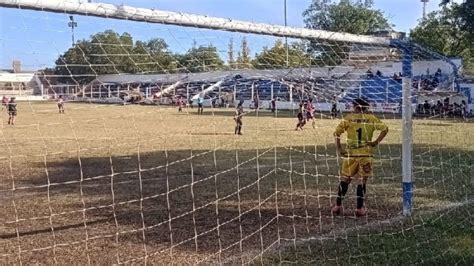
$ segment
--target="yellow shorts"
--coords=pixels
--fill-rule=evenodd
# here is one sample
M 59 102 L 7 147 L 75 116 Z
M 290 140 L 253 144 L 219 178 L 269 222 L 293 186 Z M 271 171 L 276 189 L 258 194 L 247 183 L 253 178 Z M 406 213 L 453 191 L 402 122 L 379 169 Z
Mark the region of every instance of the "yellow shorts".
M 372 157 L 354 157 L 350 158 L 344 158 L 341 170 L 341 175 L 347 177 L 353 177 L 357 175 L 360 177 L 370 177 L 373 175 L 372 166 Z

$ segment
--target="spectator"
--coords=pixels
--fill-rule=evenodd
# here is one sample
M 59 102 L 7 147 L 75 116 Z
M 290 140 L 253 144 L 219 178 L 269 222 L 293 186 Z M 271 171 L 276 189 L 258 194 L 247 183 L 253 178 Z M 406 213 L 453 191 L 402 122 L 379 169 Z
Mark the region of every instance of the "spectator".
M 417 104 L 415 113 L 416 112 L 418 114 L 422 114 L 423 112 L 423 104 L 419 103 L 420 104 Z
M 447 98 L 444 99 L 444 107 L 445 111 L 448 111 L 449 107 L 450 100 L 448 96 Z
M 381 71 L 379 70 L 377 70 L 376 75 L 378 77 L 382 77 L 383 75 Z
M 455 108 L 454 104 L 449 104 L 447 111 L 448 118 L 450 116 L 454 116 L 455 112 Z
M 255 95 L 254 98 L 254 107 L 257 111 L 259 108 L 259 99 L 258 95 Z
M 423 105 L 423 108 L 424 114 L 430 114 L 431 106 L 430 104 L 426 99 Z
M 276 110 L 276 98 L 273 98 L 271 101 L 271 111 L 273 114 Z
M 367 78 L 373 78 L 374 76 L 372 71 L 371 68 L 369 68 L 366 73 L 367 74 Z
M 462 114 L 461 105 L 455 102 L 453 106 L 453 115 L 456 116 L 462 116 Z
M 243 96 L 241 95 L 240 94 L 239 100 L 239 104 L 243 106 L 244 100 Z
M 441 114 L 443 111 L 443 105 L 441 101 L 439 100 L 438 99 L 435 110 L 437 114 Z
M 462 100 L 461 105 L 461 116 L 464 118 L 468 117 L 467 116 L 468 111 L 467 109 L 467 105 L 465 100 Z
M 225 100 L 223 95 L 221 95 L 220 98 L 220 102 L 219 107 L 221 108 L 225 107 Z

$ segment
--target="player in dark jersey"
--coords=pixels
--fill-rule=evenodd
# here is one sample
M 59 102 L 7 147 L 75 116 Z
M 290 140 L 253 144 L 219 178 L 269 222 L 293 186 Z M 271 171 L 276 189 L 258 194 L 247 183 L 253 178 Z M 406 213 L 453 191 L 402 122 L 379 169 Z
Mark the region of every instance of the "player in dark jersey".
M 8 104 L 8 111 L 9 117 L 8 124 L 10 125 L 14 125 L 16 116 L 17 116 L 17 104 L 15 100 L 15 97 L 11 97 L 11 98 Z
M 297 131 L 298 129 L 303 130 L 303 127 L 306 123 L 305 117 L 304 116 L 305 110 L 303 102 L 302 101 L 299 105 L 298 112 L 297 116 L 298 120 L 295 131 L 296 130 Z
M 357 205 L 356 216 L 364 216 L 367 212 L 364 206 L 364 197 L 366 193 L 366 185 L 367 179 L 373 175 L 372 170 L 373 149 L 384 139 L 388 132 L 388 127 L 375 116 L 368 112 L 369 103 L 363 99 L 358 98 L 353 101 L 354 109 L 353 113 L 345 116 L 343 121 L 338 125 L 334 133 L 338 155 L 343 157 L 343 161 L 341 171 L 341 179 L 338 190 L 338 195 L 335 206 L 331 210 L 333 214 L 338 214 L 342 212 L 342 201 L 347 191 L 351 180 L 358 179 L 357 192 Z M 346 142 L 345 152 L 342 147 L 340 138 L 343 133 L 347 133 Z M 375 141 L 372 141 L 373 133 L 377 130 L 382 131 Z
M 202 115 L 203 113 L 203 106 L 204 98 L 202 97 L 205 97 L 201 94 L 200 94 L 197 100 L 198 102 L 198 115 Z
M 336 96 L 332 102 L 331 109 L 331 116 L 332 118 L 336 118 L 338 113 L 337 105 L 338 101 L 337 102 L 337 98 Z

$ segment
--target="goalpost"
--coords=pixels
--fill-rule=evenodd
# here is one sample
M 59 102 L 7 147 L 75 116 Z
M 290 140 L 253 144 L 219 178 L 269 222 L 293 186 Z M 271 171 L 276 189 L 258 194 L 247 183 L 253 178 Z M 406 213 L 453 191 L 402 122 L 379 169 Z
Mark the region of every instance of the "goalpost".
M 8 18 L 16 16 L 23 26 L 7 23 L 5 37 L 0 39 L 0 45 L 8 58 L 27 58 L 30 66 L 42 73 L 38 85 L 49 94 L 57 94 L 54 88 L 65 87 L 66 113 L 56 118 L 56 106 L 20 102 L 16 128 L 3 126 L 1 134 L 8 151 L 0 156 L 3 182 L 0 193 L 7 195 L 2 201 L 0 236 L 5 250 L 0 252 L 0 263 L 164 263 L 320 263 L 371 262 L 378 255 L 399 254 L 413 246 L 398 246 L 397 237 L 414 232 L 433 214 L 440 221 L 463 207 L 472 205 L 471 181 L 473 140 L 465 136 L 472 130 L 462 102 L 468 100 L 458 85 L 458 63 L 405 40 L 281 26 L 119 5 L 81 1 L 37 0 L 0 0 L 0 7 Z M 362 97 L 369 101 L 370 108 L 390 129 L 387 138 L 374 149 L 373 175 L 367 186 L 368 215 L 359 218 L 354 214 L 356 197 L 353 184 L 344 199 L 345 214 L 337 217 L 329 211 L 337 196 L 342 158 L 336 155 L 333 133 L 339 122 L 352 111 L 352 100 Z M 308 115 L 303 131 L 295 131 L 299 106 L 305 108 L 311 103 L 315 105 L 314 130 Z M 388 238 L 394 239 L 395 250 L 366 249 L 372 238 L 385 244 Z M 232 119 L 241 104 L 243 108 L 242 136 L 237 135 L 238 118 Z M 63 25 L 69 19 L 77 41 L 66 47 L 61 40 L 70 40 L 69 29 Z M 468 209 L 458 223 L 469 223 L 470 213 Z M 144 104 L 129 106 L 79 103 L 97 103 Z M 19 39 L 9 32 L 20 31 L 26 39 Z M 422 244 L 438 240 L 425 235 Z M 353 250 L 350 241 L 356 241 L 361 250 Z M 290 38 L 286 48 L 280 38 Z M 29 48 L 21 48 L 18 42 L 28 43 Z M 387 258 L 383 263 L 395 262 L 394 258 Z M 456 262 L 470 259 L 462 256 Z M 203 116 L 197 111 L 204 106 Z M 280 53 L 285 47 L 290 53 Z

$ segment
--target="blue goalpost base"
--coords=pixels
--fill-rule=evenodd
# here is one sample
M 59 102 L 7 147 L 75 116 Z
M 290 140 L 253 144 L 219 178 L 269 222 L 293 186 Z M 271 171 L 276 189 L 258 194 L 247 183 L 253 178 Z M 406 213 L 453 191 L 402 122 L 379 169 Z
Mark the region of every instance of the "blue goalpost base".
M 413 182 L 403 182 L 402 184 L 403 190 L 402 188 L 403 198 L 403 215 L 407 216 L 411 216 L 412 210 L 412 206 L 413 186 Z

